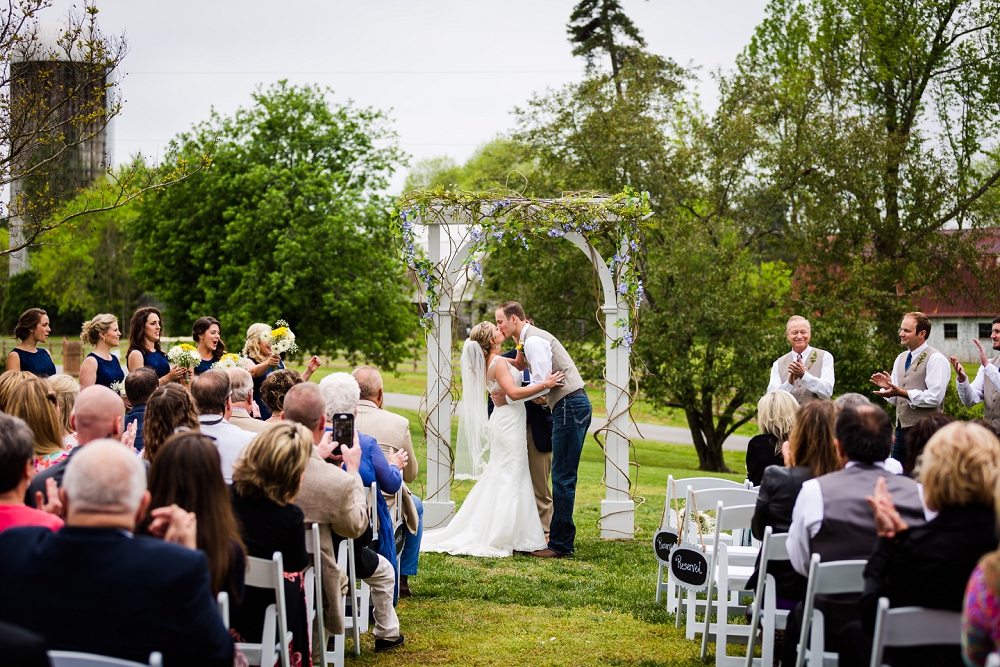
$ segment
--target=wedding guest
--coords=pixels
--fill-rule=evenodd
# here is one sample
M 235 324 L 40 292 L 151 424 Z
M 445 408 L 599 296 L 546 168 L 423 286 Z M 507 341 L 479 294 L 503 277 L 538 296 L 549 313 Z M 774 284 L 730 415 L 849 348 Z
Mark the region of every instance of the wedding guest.
M 80 651 L 145 663 L 154 650 L 162 653 L 166 667 L 182 665 L 232 667 L 235 646 L 221 619 L 211 592 L 207 557 L 193 546 L 194 516 L 174 524 L 179 508 L 154 509 L 153 533 L 168 536 L 177 543 L 134 534 L 137 518 L 144 515 L 149 502 L 144 464 L 118 441 L 100 440 L 75 449 L 60 492 L 67 523 L 59 532 L 37 527 L 13 528 L 0 535 L 0 621 L 15 623 L 46 637 L 49 649 Z
M 231 368 L 226 370 L 230 380 L 232 395 L 232 410 L 229 419 L 230 423 L 242 429 L 256 434 L 265 430 L 268 424 L 252 416 L 252 412 L 255 406 L 253 399 L 253 379 L 248 371 L 242 368 Z
M 135 449 L 141 452 L 144 447 L 143 430 L 146 407 L 150 398 L 160 385 L 156 372 L 152 367 L 141 367 L 136 369 L 127 376 L 124 382 L 126 395 L 131 406 L 125 417 L 124 425 L 126 429 L 134 422 L 136 433 L 134 444 Z
M 231 609 L 238 607 L 243 597 L 246 562 L 246 552 L 232 507 L 230 493 L 221 475 L 219 455 L 211 439 L 194 431 L 190 431 L 171 436 L 161 448 L 149 472 L 150 508 L 176 506 L 197 516 L 197 548 L 207 555 L 212 594 L 217 596 L 220 591 L 228 592 Z M 140 532 L 148 534 L 151 517 L 142 523 Z
M 949 359 L 956 372 L 956 387 L 958 396 L 963 406 L 970 407 L 984 402 L 984 420 L 990 424 L 990 428 L 995 434 L 1000 435 L 1000 388 L 1000 354 L 990 360 L 977 337 L 972 339 L 977 348 L 980 361 L 975 380 L 970 384 L 968 376 L 962 363 L 953 355 Z M 991 338 L 993 351 L 1000 351 L 1000 317 L 995 317 L 992 323 Z
M 760 434 L 752 438 L 748 444 L 746 456 L 747 477 L 754 486 L 760 486 L 766 467 L 774 465 L 784 465 L 781 449 L 783 444 L 788 438 L 796 422 L 796 413 L 800 405 L 792 394 L 783 390 L 778 390 L 765 394 L 757 403 L 757 421 Z
M 124 373 L 118 358 L 112 354 L 111 350 L 118 347 L 121 335 L 116 317 L 110 314 L 100 314 L 84 324 L 81 335 L 84 342 L 94 346 L 94 351 L 85 358 L 80 369 L 80 384 L 83 388 L 96 384 L 102 385 L 109 388 L 124 381 Z
M 215 317 L 201 317 L 194 321 L 192 329 L 192 338 L 196 345 L 201 361 L 194 369 L 194 374 L 199 375 L 212 368 L 212 366 L 222 358 L 226 352 L 226 347 L 221 338 L 221 324 Z
M 938 515 L 925 524 L 911 528 L 896 510 L 882 477 L 869 500 L 873 509 L 878 537 L 864 572 L 865 586 L 861 599 L 861 620 L 846 627 L 841 644 L 848 649 L 840 655 L 840 666 L 869 665 L 879 598 L 887 597 L 892 608 L 913 606 L 954 611 L 961 611 L 967 581 L 983 555 L 997 549 L 994 491 L 1000 470 L 1000 443 L 991 431 L 977 425 L 957 423 L 943 427 L 927 443 L 918 475 L 923 488 L 926 507 Z M 956 645 L 886 650 L 885 662 L 896 667 L 931 665 L 962 667 L 961 649 Z
M 933 435 L 945 426 L 955 421 L 953 417 L 937 411 L 922 418 L 916 422 L 907 435 L 907 449 L 906 456 L 903 466 L 905 474 L 910 477 L 916 477 L 915 471 L 919 458 L 923 452 L 927 443 Z
M 24 420 L 32 430 L 36 457 L 35 471 L 40 472 L 64 460 L 69 455 L 62 441 L 61 423 L 58 412 L 56 396 L 47 380 L 29 375 L 10 399 L 5 413 Z
M 267 375 L 266 379 L 260 384 L 260 390 L 259 395 L 255 387 L 253 391 L 254 400 L 258 406 L 262 405 L 269 411 L 271 416 L 264 421 L 268 422 L 275 422 L 280 421 L 280 413 L 283 409 L 283 400 L 288 391 L 293 387 L 303 382 L 301 375 L 296 371 L 291 369 L 281 369 Z M 257 382 L 256 378 L 254 382 L 256 388 Z M 260 412 L 263 420 L 264 413 Z
M 44 378 L 56 374 L 56 368 L 48 351 L 43 348 L 39 348 L 38 344 L 46 342 L 51 331 L 49 319 L 47 312 L 39 308 L 31 308 L 21 315 L 13 333 L 21 342 L 6 358 L 6 371 L 22 371 L 29 372 L 39 377 Z
M 234 465 L 246 446 L 253 440 L 255 433 L 241 429 L 227 421 L 232 413 L 232 400 L 229 377 L 225 370 L 211 368 L 195 378 L 191 386 L 191 393 L 199 412 L 198 422 L 201 433 L 213 438 L 220 455 L 222 472 L 227 484 L 232 482 Z
M 899 332 L 900 342 L 907 350 L 897 356 L 891 375 L 883 371 L 873 374 L 870 381 L 881 388 L 875 393 L 896 406 L 895 436 L 891 456 L 902 463 L 906 457 L 906 434 L 921 417 L 941 409 L 951 374 L 948 359 L 925 342 L 931 331 L 931 320 L 922 312 L 910 312 L 903 316 Z
M 281 552 L 283 560 L 286 608 L 289 628 L 293 635 L 291 650 L 293 664 L 309 664 L 310 649 L 302 574 L 309 563 L 305 545 L 304 513 L 293 501 L 300 489 L 305 471 L 313 449 L 312 435 L 303 425 L 287 422 L 273 426 L 253 439 L 238 460 L 232 473 L 232 503 L 249 556 L 270 560 L 274 552 Z M 262 617 L 267 606 L 275 602 L 274 592 L 255 588 L 247 588 L 243 603 L 231 616 L 232 627 L 237 633 L 238 641 L 261 642 Z M 210 370 L 195 382 L 215 372 Z
M 773 363 L 769 380 L 768 393 L 778 390 L 789 391 L 800 404 L 816 398 L 832 398 L 835 381 L 833 356 L 829 352 L 810 346 L 811 334 L 811 326 L 808 320 L 796 314 L 789 319 L 786 326 L 786 336 L 793 350 Z
M 408 577 L 417 575 L 420 544 L 423 531 L 423 506 L 420 498 L 412 494 L 406 484 L 415 482 L 419 466 L 411 441 L 409 419 L 383 409 L 383 382 L 378 369 L 372 366 L 360 366 L 351 373 L 359 385 L 360 392 L 355 425 L 357 430 L 374 437 L 385 455 L 401 449 L 407 453 L 407 461 L 403 470 L 402 517 L 405 524 L 404 543 L 399 557 L 400 575 L 399 589 L 401 597 L 410 597 L 412 593 L 408 585 Z M 389 495 L 385 498 L 391 514 L 395 505 L 396 495 Z
M 47 379 L 56 397 L 63 445 L 68 451 L 77 444 L 77 437 L 71 422 L 71 417 L 80 388 L 79 383 L 71 376 L 64 374 L 54 374 Z
M 0 412 L 6 412 L 8 404 L 12 396 L 16 393 L 17 389 L 31 374 L 23 371 L 15 371 L 9 370 L 0 374 Z
M 56 530 L 62 528 L 63 522 L 58 516 L 25 505 L 24 500 L 28 487 L 35 473 L 34 436 L 23 420 L 0 413 L 0 533 L 9 528 L 21 526 L 41 526 Z
M 184 430 L 200 432 L 197 406 L 189 391 L 176 384 L 169 384 L 156 389 L 149 398 L 143 414 L 143 458 L 152 463 L 161 448 L 173 434 Z
M 262 323 L 255 323 L 248 328 L 243 352 L 243 356 L 251 360 L 254 364 L 249 370 L 254 379 L 254 394 L 262 419 L 266 421 L 271 419 L 273 412 L 280 412 L 280 407 L 273 410 L 262 400 L 262 385 L 269 375 L 285 368 L 281 357 L 272 350 L 272 329 L 269 325 Z M 322 363 L 318 357 L 314 356 L 309 359 L 305 372 L 301 376 L 301 381 L 308 381 L 312 374 Z
M 869 406 L 873 405 L 867 397 L 859 393 L 850 392 L 842 395 L 835 400 L 835 403 L 838 408 L 844 408 L 850 406 Z M 904 466 L 902 462 L 898 461 L 890 456 L 885 459 L 883 463 L 887 471 L 893 474 L 900 475 L 904 474 Z
M 162 350 L 160 339 L 162 328 L 162 315 L 156 307 L 143 307 L 136 310 L 131 319 L 129 334 L 129 344 L 127 356 L 127 365 L 130 373 L 142 367 L 148 367 L 154 370 L 161 385 L 181 379 L 186 374 L 186 369 L 171 365 Z

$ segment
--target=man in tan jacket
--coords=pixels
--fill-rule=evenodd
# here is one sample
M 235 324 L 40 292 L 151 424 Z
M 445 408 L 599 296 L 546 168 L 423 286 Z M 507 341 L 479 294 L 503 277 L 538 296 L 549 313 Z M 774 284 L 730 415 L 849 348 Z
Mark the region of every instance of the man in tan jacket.
M 327 633 L 338 634 L 344 631 L 342 582 L 347 578 L 337 565 L 332 532 L 343 537 L 357 538 L 365 533 L 369 522 L 365 492 L 358 470 L 361 458 L 361 448 L 357 446 L 341 448 L 345 470 L 326 461 L 333 448 L 333 442 L 326 435 L 325 403 L 316 384 L 303 383 L 290 389 L 284 399 L 282 419 L 302 424 L 312 432 L 315 446 L 308 462 L 300 490 L 294 502 L 303 510 L 306 526 L 319 522 L 324 596 L 324 620 Z M 395 579 L 390 563 L 386 561 L 382 578 L 382 595 L 372 594 L 376 605 L 376 639 L 395 640 L 399 636 L 399 622 L 391 603 Z M 320 646 L 314 641 L 314 657 Z
M 383 382 L 378 369 L 372 366 L 360 366 L 351 373 L 359 385 L 361 393 L 357 409 L 356 425 L 358 430 L 375 438 L 385 454 L 392 450 L 405 450 L 408 457 L 407 463 L 402 472 L 404 484 L 402 488 L 402 517 L 406 527 L 404 543 L 400 556 L 400 570 L 399 597 L 408 597 L 412 594 L 408 586 L 408 577 L 417 575 L 419 551 L 423 528 L 423 506 L 420 498 L 412 494 L 406 484 L 414 481 L 418 473 L 418 461 L 413 449 L 410 433 L 409 422 L 406 418 L 383 409 Z M 391 513 L 394 507 L 395 495 L 385 495 Z
M 249 372 L 242 368 L 231 368 L 226 370 L 230 380 L 230 384 L 232 404 L 232 413 L 228 422 L 248 432 L 259 433 L 267 429 L 269 424 L 252 416 L 252 410 L 255 406 L 253 399 L 253 379 Z

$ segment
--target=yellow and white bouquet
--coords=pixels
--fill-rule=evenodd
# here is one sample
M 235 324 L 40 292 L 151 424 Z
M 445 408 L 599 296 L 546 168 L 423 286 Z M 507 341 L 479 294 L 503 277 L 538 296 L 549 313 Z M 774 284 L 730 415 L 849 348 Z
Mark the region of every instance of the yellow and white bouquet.
M 298 348 L 295 342 L 295 336 L 289 327 L 287 322 L 283 320 L 277 320 L 271 332 L 271 341 L 272 351 L 280 355 L 286 353 L 294 354 L 298 352 Z
M 170 363 L 183 368 L 194 368 L 202 361 L 196 347 L 186 343 L 181 344 L 171 347 L 167 353 L 167 357 Z
M 214 369 L 246 368 L 248 359 L 234 353 L 227 353 L 220 358 L 219 361 L 215 362 L 211 367 Z

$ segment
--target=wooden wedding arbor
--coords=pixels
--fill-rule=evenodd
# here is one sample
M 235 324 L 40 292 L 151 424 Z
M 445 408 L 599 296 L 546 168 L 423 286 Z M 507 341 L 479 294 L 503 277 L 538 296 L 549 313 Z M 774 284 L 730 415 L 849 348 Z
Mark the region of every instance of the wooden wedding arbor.
M 545 220 L 555 219 L 552 225 L 530 226 L 522 223 L 529 216 L 521 215 L 512 221 L 511 211 L 515 205 L 523 204 L 522 212 L 536 213 L 550 207 L 564 212 L 570 204 L 587 204 L 580 211 L 581 215 L 601 205 L 614 212 L 613 199 L 588 197 L 583 199 L 528 200 L 478 200 L 481 205 L 472 209 L 483 214 L 469 216 L 469 208 L 438 201 L 420 207 L 408 208 L 396 207 L 408 262 L 420 278 L 429 305 L 424 319 L 427 354 L 427 386 L 422 408 L 427 446 L 427 490 L 423 503 L 425 528 L 445 526 L 455 514 L 455 503 L 450 496 L 453 474 L 452 421 L 453 331 L 460 286 L 464 289 L 472 273 L 481 273 L 479 258 L 489 250 L 489 244 L 504 243 L 503 234 L 527 247 L 527 235 L 565 238 L 589 257 L 599 279 L 605 334 L 605 405 L 609 419 L 601 430 L 604 436 L 606 497 L 601 504 L 600 532 L 604 539 L 631 539 L 634 535 L 634 504 L 629 477 L 630 440 L 628 435 L 631 377 L 630 354 L 634 305 L 628 302 L 629 291 L 622 275 L 628 266 L 621 259 L 636 249 L 635 240 L 623 233 L 618 239 L 621 247 L 610 267 L 588 238 L 606 228 L 598 224 L 569 220 L 564 216 L 541 216 Z M 427 256 L 420 261 L 413 247 L 414 223 L 427 231 Z M 603 225 L 618 223 L 621 216 L 604 215 Z

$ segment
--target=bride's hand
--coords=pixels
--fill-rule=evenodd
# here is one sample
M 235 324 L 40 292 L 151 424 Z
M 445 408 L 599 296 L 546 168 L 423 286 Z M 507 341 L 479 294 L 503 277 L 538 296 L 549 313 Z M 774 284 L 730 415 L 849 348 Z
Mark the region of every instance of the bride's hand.
M 543 385 L 547 388 L 553 388 L 561 384 L 565 377 L 565 373 L 561 371 L 549 371 Z

